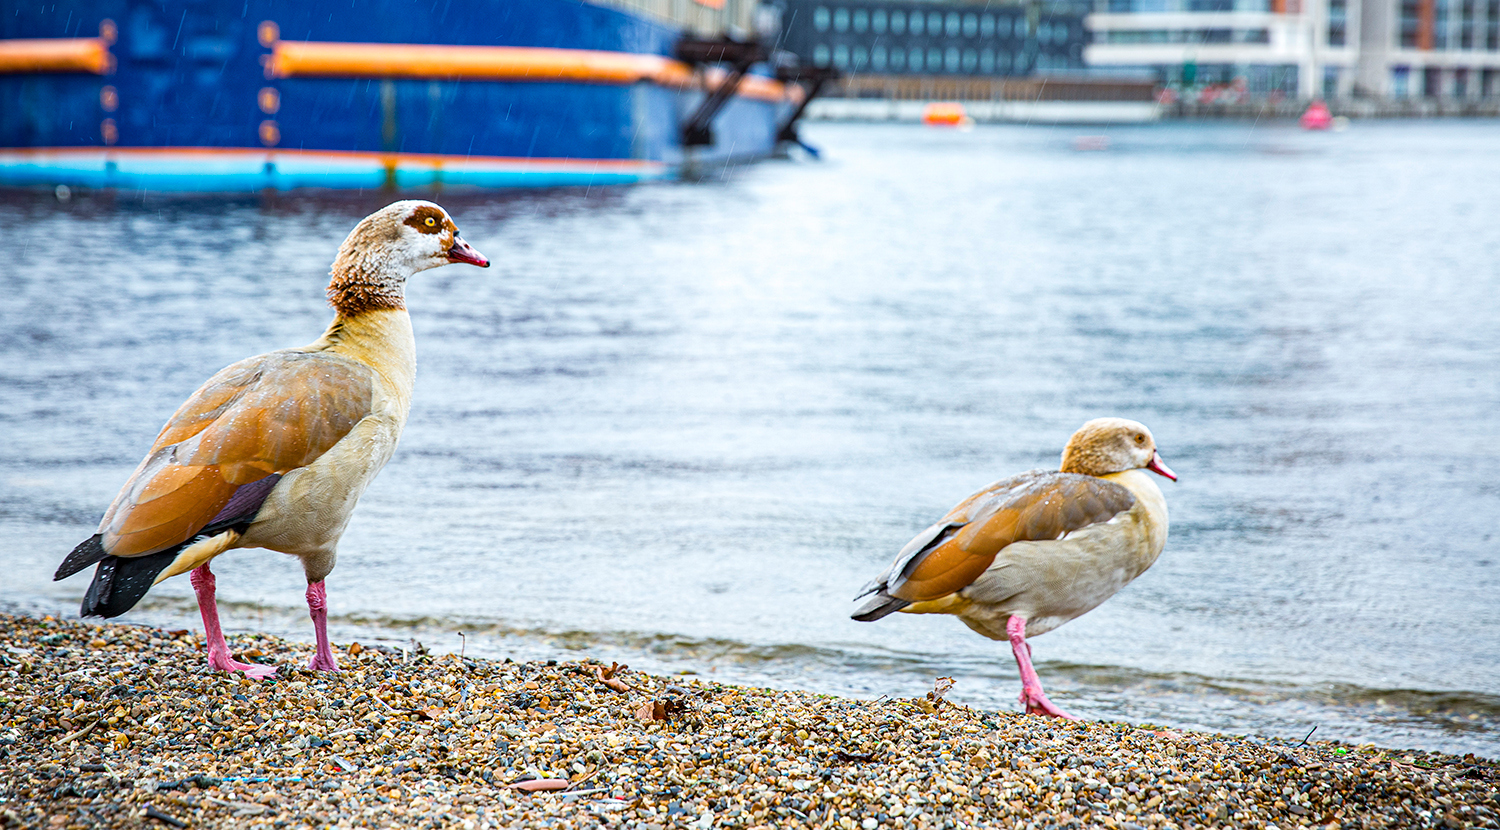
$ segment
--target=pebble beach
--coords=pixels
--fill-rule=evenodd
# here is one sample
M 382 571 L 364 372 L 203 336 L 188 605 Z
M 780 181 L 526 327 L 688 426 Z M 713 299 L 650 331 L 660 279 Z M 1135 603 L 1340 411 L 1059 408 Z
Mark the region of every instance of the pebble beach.
M 918 698 L 863 700 L 719 684 L 696 675 L 660 677 L 590 661 L 499 662 L 409 648 L 339 643 L 337 674 L 305 672 L 311 646 L 261 635 L 230 635 L 239 659 L 277 665 L 275 680 L 255 681 L 208 670 L 198 632 L 2 615 L 0 624 L 0 826 L 38 828 L 302 828 L 669 827 L 962 828 L 1298 828 L 1500 827 L 1500 764 L 1492 759 L 1336 743 L 1193 733 L 1146 725 L 1058 720 L 968 708 L 945 700 L 948 680 L 935 677 L 933 692 Z

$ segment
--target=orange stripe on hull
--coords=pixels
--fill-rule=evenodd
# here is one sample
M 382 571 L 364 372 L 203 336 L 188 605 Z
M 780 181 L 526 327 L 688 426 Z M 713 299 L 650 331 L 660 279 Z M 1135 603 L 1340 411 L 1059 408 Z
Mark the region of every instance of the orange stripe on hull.
M 46 39 L 18 39 L 0 40 L 0 74 L 79 73 L 106 74 L 113 69 L 113 60 L 108 50 L 108 43 L 102 38 L 50 38 Z
M 692 87 L 695 77 L 689 65 L 659 55 L 555 48 L 279 41 L 274 43 L 266 74 L 275 78 L 312 77 L 347 77 L 542 82 L 548 81 L 626 85 L 645 81 L 676 89 Z M 787 100 L 783 84 L 766 78 L 745 77 L 738 92 L 744 96 L 776 102 Z M 709 72 L 709 86 L 717 86 L 725 74 L 716 70 Z

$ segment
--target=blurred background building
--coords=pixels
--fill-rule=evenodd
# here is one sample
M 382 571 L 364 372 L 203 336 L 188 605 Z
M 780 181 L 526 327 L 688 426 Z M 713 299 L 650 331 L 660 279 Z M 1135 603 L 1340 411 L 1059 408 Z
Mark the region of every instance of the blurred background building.
M 1093 39 L 1085 51 L 1085 62 L 1094 67 L 1149 68 L 1165 83 L 1189 87 L 1220 83 L 1252 97 L 1279 94 L 1301 98 L 1363 96 L 1402 98 L 1412 96 L 1475 98 L 1500 94 L 1500 0 L 1221 0 L 1101 0 L 1087 20 Z
M 1038 71 L 1083 70 L 1087 5 L 1066 0 L 1026 5 L 919 2 L 829 2 L 825 0 L 781 0 L 781 47 L 820 67 L 833 67 L 842 72 L 906 77 L 927 75 L 1024 76 Z
M 1475 98 L 1500 96 L 1500 0 L 1045 0 L 1003 3 L 944 0 L 889 2 L 883 0 L 774 0 L 766 5 L 779 11 L 780 46 L 812 64 L 836 68 L 847 76 L 834 93 L 856 98 L 885 93 L 898 98 L 925 82 L 928 89 L 959 89 L 959 99 L 995 97 L 970 91 L 1014 88 L 978 81 L 1046 77 L 1058 90 L 1081 79 L 1146 80 L 1165 87 L 1167 100 L 1183 94 L 1228 102 L 1272 98 Z
M 1141 70 L 1132 77 L 1101 78 L 1089 70 L 1084 54 L 1088 41 L 1085 21 L 1091 7 L 1087 0 L 1046 0 L 1020 3 L 859 0 L 774 0 L 766 6 L 775 10 L 778 48 L 796 55 L 801 64 L 837 71 L 839 78 L 811 110 L 819 118 L 913 120 L 921 116 L 920 102 L 959 101 L 970 105 L 968 114 L 980 120 L 1048 120 L 1133 121 L 1154 118 L 1154 75 Z M 1106 103 L 1103 108 L 1078 102 Z
M 675 26 L 696 34 L 710 36 L 728 34 L 739 36 L 756 29 L 756 14 L 760 4 L 759 0 L 594 0 L 595 4 L 619 9 Z

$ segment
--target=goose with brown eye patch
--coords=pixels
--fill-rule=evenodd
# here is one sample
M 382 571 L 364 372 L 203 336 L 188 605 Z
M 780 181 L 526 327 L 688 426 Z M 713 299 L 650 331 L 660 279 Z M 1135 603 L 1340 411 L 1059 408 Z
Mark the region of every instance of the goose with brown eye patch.
M 406 280 L 421 271 L 459 261 L 487 268 L 489 261 L 459 236 L 457 227 L 441 207 L 426 201 L 399 201 L 363 219 L 344 240 L 334 261 L 327 296 L 337 315 L 321 337 L 307 346 L 268 353 L 233 364 L 210 379 L 177 410 L 103 517 L 96 534 L 76 547 L 59 566 L 54 579 L 64 579 L 91 565 L 97 566 L 81 607 L 82 616 L 116 617 L 132 608 L 156 582 L 189 571 L 203 620 L 210 667 L 263 679 L 276 669 L 232 660 L 219 623 L 210 560 L 232 549 L 261 547 L 299 557 L 307 580 L 306 597 L 317 643 L 309 669 L 327 671 L 338 669 L 327 634 L 325 577 L 334 569 L 338 543 L 359 496 L 392 455 L 409 411 L 415 372 L 415 344 L 403 297 Z
M 1163 550 L 1169 522 L 1164 498 L 1147 471 L 1176 481 L 1176 476 L 1161 460 L 1150 432 L 1140 423 L 1118 418 L 1100 418 L 1087 422 L 1069 439 L 1059 472 L 1035 470 L 999 481 L 959 502 L 944 518 L 911 540 L 884 572 L 867 584 L 856 599 L 873 594 L 852 616 L 859 621 L 875 621 L 895 612 L 951 614 L 985 637 L 1009 641 L 1022 681 L 1021 702 L 1027 713 L 1073 718 L 1046 697 L 1031 661 L 1028 640 L 1092 610 L 1150 567 Z

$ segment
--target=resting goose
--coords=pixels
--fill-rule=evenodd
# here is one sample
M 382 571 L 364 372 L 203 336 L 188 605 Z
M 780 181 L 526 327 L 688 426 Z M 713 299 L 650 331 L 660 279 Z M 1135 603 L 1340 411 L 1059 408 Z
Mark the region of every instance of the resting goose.
M 1058 472 L 1034 470 L 995 483 L 962 501 L 941 520 L 909 542 L 886 571 L 865 586 L 857 598 L 875 594 L 852 615 L 855 620 L 874 621 L 894 612 L 954 614 L 973 630 L 992 639 L 1010 641 L 1023 683 L 1020 699 L 1028 713 L 1073 718 L 1048 700 L 1032 664 L 1026 638 L 1043 634 L 1096 607 L 1150 567 L 1163 549 L 1169 527 L 1165 500 L 1147 470 L 1175 481 L 1177 476 L 1162 462 L 1149 429 L 1138 422 L 1117 418 L 1098 418 L 1083 425 L 1069 440 Z
M 156 582 L 189 571 L 204 624 L 210 666 L 258 678 L 274 674 L 274 668 L 233 661 L 219 625 L 210 560 L 235 548 L 266 548 L 299 557 L 308 583 L 306 598 L 317 636 L 311 670 L 338 669 L 327 635 L 325 578 L 334 567 L 338 542 L 359 497 L 393 453 L 409 411 L 415 371 L 414 333 L 404 303 L 405 280 L 420 271 L 456 262 L 488 267 L 489 261 L 460 237 L 456 225 L 440 206 L 424 201 L 399 201 L 363 219 L 344 241 L 333 265 L 327 295 L 337 314 L 321 338 L 306 347 L 280 350 L 234 363 L 211 378 L 172 415 L 146 456 L 105 513 L 97 533 L 67 555 L 53 578 L 60 580 L 98 563 L 81 608 L 82 616 L 114 617 L 129 611 Z

